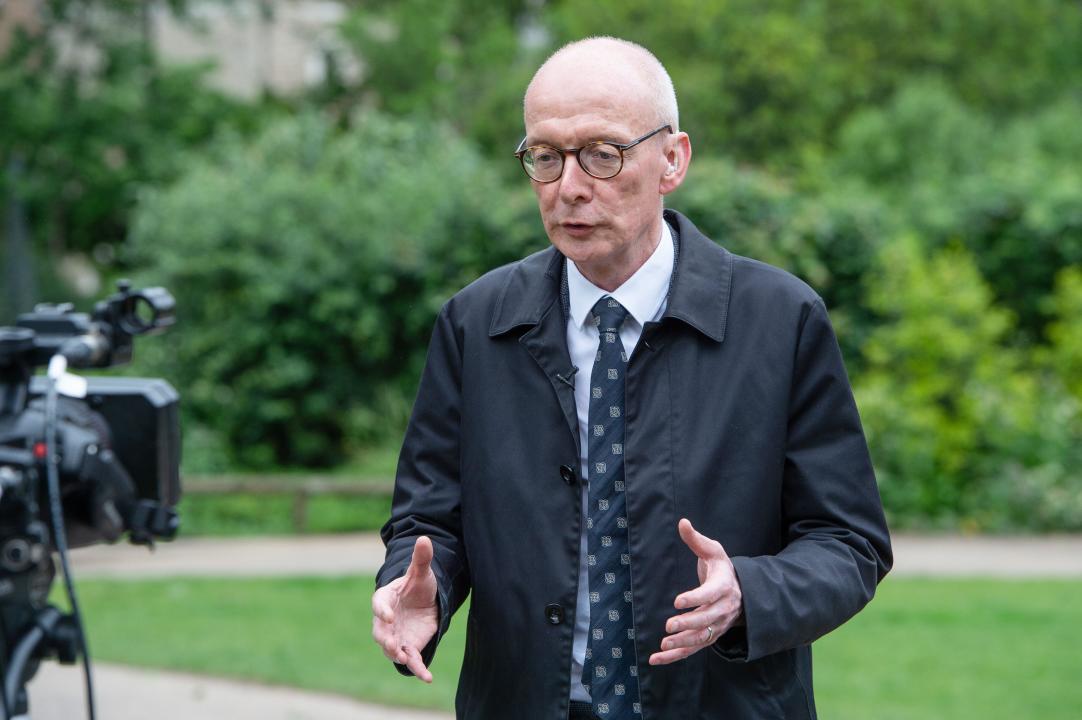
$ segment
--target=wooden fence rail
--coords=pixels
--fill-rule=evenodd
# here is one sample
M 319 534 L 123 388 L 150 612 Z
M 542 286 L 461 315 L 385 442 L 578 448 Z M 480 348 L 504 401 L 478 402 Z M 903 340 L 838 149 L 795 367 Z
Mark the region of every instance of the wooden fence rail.
M 183 477 L 183 493 L 188 495 L 284 495 L 292 497 L 291 516 L 294 530 L 300 534 L 307 530 L 309 500 L 313 497 L 333 496 L 348 497 L 390 497 L 393 491 L 393 480 L 386 478 L 361 477 L 293 476 L 243 475 L 207 476 L 199 475 Z

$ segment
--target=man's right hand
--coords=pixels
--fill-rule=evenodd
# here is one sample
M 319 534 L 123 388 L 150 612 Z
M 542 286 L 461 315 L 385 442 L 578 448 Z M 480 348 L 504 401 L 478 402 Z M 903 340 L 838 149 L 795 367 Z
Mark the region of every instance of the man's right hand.
M 431 566 L 433 550 L 430 538 L 422 536 L 416 540 L 410 565 L 405 575 L 376 590 L 372 598 L 373 618 L 373 637 L 387 658 L 408 668 L 415 676 L 428 683 L 432 682 L 432 676 L 421 658 L 421 652 L 438 630 L 437 585 Z

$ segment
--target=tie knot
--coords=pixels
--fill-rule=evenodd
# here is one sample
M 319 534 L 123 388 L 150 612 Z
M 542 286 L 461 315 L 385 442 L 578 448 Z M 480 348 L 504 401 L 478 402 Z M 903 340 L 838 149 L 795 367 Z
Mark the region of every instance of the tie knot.
M 617 332 L 628 315 L 628 311 L 616 300 L 610 296 L 604 296 L 593 306 L 592 313 L 598 320 L 599 332 Z

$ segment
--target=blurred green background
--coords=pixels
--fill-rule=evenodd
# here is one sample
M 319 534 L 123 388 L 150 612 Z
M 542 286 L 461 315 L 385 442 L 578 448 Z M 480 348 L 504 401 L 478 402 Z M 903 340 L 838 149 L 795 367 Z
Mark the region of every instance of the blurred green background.
M 444 300 L 479 274 L 546 245 L 532 193 L 511 153 L 522 136 L 521 95 L 534 70 L 555 47 L 588 34 L 610 34 L 641 42 L 655 52 L 673 76 L 695 152 L 688 181 L 669 201 L 726 248 L 790 269 L 822 293 L 838 329 L 892 528 L 976 532 L 1082 531 L 1082 5 L 1076 0 L 594 0 L 390 0 L 363 2 L 0 0 L 0 325 L 37 302 L 71 300 L 86 310 L 121 276 L 168 288 L 177 296 L 179 323 L 169 334 L 139 342 L 131 374 L 166 377 L 183 393 L 184 476 L 272 476 L 287 483 L 317 474 L 328 482 L 382 484 L 382 494 L 311 499 L 308 531 L 375 529 L 387 515 L 394 463 L 435 315 Z M 1078 706 L 1078 582 L 897 580 L 856 620 L 817 644 L 817 684 L 825 717 L 1075 717 Z M 367 638 L 369 578 L 343 580 L 84 582 L 93 647 L 105 659 L 230 674 L 354 694 L 368 699 L 448 707 L 461 652 L 459 628 L 440 652 L 436 687 L 423 690 L 391 673 Z M 293 532 L 290 495 L 187 494 L 181 507 L 188 535 Z
M 670 202 L 731 250 L 780 265 L 805 279 L 823 295 L 836 322 L 893 527 L 993 530 L 1082 530 L 1082 6 L 1072 0 L 727 0 L 714 2 L 402 0 L 343 2 L 6 2 L 0 10 L 0 194 L 4 216 L 2 321 L 42 299 L 73 299 L 85 307 L 121 275 L 170 288 L 178 298 L 180 323 L 170 335 L 140 343 L 135 373 L 166 376 L 183 392 L 186 474 L 314 469 L 348 474 L 366 454 L 393 455 L 411 404 L 432 320 L 443 300 L 478 274 L 546 245 L 530 190 L 510 153 L 522 134 L 521 93 L 537 64 L 565 40 L 604 32 L 644 43 L 664 61 L 674 78 L 696 154 L 687 183 Z M 269 38 L 241 60 L 225 52 L 231 32 Z M 292 56 L 285 38 L 299 27 L 307 43 Z

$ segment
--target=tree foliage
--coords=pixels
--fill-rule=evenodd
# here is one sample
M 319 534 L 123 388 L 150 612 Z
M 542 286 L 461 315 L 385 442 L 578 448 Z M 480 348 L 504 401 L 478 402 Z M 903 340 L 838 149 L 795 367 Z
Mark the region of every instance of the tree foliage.
M 97 63 L 65 64 L 43 36 L 22 36 L 0 65 L 0 161 L 18 156 L 26 171 L 0 188 L 23 199 L 40 253 L 89 252 L 102 243 L 128 245 L 119 258 L 177 293 L 182 318 L 175 333 L 141 349 L 145 372 L 164 372 L 184 392 L 188 444 L 243 466 L 334 465 L 368 442 L 395 435 L 409 405 L 433 317 L 443 299 L 483 271 L 545 244 L 533 200 L 510 151 L 522 134 L 521 95 L 536 66 L 561 43 L 603 33 L 639 41 L 654 51 L 672 73 L 696 153 L 687 182 L 669 201 L 709 235 L 736 252 L 778 265 L 806 279 L 828 302 L 852 378 L 893 522 L 991 528 L 1082 529 L 1082 122 L 1082 6 L 1073 0 L 896 0 L 714 0 L 710 2 L 403 0 L 351 3 L 341 37 L 360 56 L 360 81 L 337 76 L 305 98 L 242 105 L 205 90 L 200 69 L 162 66 L 138 32 L 140 5 L 112 0 L 45 3 L 50 27 L 92 34 Z M 124 30 L 83 21 L 88 5 L 123 19 Z
M 843 128 L 839 148 L 831 163 L 831 174 L 860 182 L 856 194 L 881 196 L 895 218 L 894 223 L 916 230 L 936 248 L 959 240 L 967 246 L 998 299 L 1018 315 L 1021 330 L 1030 342 L 1038 341 L 1048 320 L 1048 301 L 1057 271 L 1067 266 L 1082 264 L 1082 165 L 1072 160 L 1082 153 L 1082 103 L 1069 96 L 1025 116 L 999 121 L 962 104 L 941 82 L 919 80 L 902 88 L 887 105 L 859 113 Z
M 1068 0 L 1036 0 L 1022 4 L 1011 0 L 897 0 L 893 2 L 867 2 L 863 0 L 722 0 L 706 3 L 683 0 L 661 3 L 646 0 L 599 0 L 590 3 L 558 2 L 551 4 L 557 42 L 598 34 L 617 35 L 646 45 L 666 64 L 680 92 L 683 128 L 711 148 L 750 162 L 791 165 L 830 153 L 838 130 L 855 111 L 884 102 L 915 75 L 941 77 L 958 96 L 981 111 L 998 116 L 1018 114 L 1082 88 L 1082 6 Z
M 356 7 L 342 29 L 344 38 L 362 59 L 366 71 L 360 86 L 347 95 L 345 106 L 373 108 L 392 114 L 439 117 L 476 142 L 488 156 L 506 158 L 521 137 L 521 96 L 540 58 L 521 44 L 520 31 L 533 17 L 529 0 L 449 0 L 440 3 L 429 0 L 402 0 Z
M 30 228 L 32 251 L 44 268 L 26 268 L 23 272 L 38 272 L 57 265 L 66 254 L 96 255 L 99 262 L 107 265 L 126 236 L 139 185 L 165 182 L 174 177 L 182 154 L 208 140 L 219 127 L 253 125 L 256 112 L 203 87 L 207 67 L 160 67 L 141 29 L 145 4 L 105 0 L 90 2 L 54 0 L 40 6 L 40 28 L 16 28 L 0 64 L 0 197 L 19 202 Z M 49 289 L 62 292 L 53 282 Z

